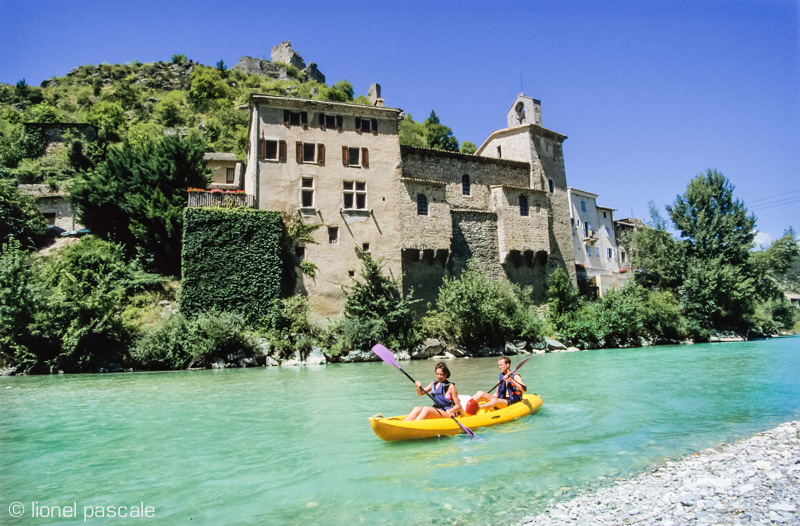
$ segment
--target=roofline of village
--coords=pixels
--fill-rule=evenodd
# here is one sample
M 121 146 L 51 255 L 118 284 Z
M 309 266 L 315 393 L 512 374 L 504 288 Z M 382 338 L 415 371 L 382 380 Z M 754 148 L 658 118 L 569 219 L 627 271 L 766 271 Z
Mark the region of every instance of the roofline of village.
M 400 145 L 401 153 L 416 153 L 430 156 L 450 158 L 469 161 L 486 164 L 493 164 L 519 168 L 530 168 L 530 163 L 524 161 L 520 161 L 508 159 L 500 159 L 489 157 L 484 157 L 473 154 L 469 154 L 411 146 L 405 145 Z
M 378 106 L 367 106 L 362 104 L 328 101 L 324 101 L 316 99 L 309 99 L 261 94 L 251 94 L 248 102 L 251 106 L 256 102 L 278 107 L 304 109 L 319 110 L 339 108 L 347 111 L 375 117 L 386 117 L 392 114 L 399 119 L 403 109 Z

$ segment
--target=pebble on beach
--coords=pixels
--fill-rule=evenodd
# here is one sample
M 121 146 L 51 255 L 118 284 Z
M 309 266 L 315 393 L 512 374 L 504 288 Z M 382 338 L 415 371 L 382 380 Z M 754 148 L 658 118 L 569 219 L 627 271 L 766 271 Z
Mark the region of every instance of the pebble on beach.
M 519 524 L 530 526 L 563 524 L 668 525 L 704 524 L 723 525 L 756 524 L 800 524 L 800 421 L 793 421 L 733 444 L 710 449 L 617 482 L 613 485 L 565 502 L 552 501 L 538 517 L 524 517 Z

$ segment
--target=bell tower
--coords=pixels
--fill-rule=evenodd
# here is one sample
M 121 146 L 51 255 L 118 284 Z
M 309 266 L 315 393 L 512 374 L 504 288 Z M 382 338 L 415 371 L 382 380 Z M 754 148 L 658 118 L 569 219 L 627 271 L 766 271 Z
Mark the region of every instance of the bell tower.
M 534 124 L 542 127 L 541 101 L 527 96 L 521 92 L 516 98 L 507 114 L 507 127 L 510 128 L 526 124 Z

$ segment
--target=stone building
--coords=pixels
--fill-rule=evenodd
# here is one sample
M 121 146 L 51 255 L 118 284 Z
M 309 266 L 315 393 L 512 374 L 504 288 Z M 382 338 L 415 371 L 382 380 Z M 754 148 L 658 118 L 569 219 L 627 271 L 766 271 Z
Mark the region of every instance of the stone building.
M 31 196 L 36 203 L 38 209 L 47 222 L 48 226 L 53 227 L 56 232 L 75 231 L 84 228 L 76 219 L 76 210 L 70 200 L 68 192 L 65 191 L 63 187 L 53 187 L 43 184 L 24 184 L 19 186 L 19 190 L 24 194 Z
M 236 190 L 242 189 L 242 179 L 243 165 L 233 153 L 221 152 L 212 152 L 204 154 L 204 159 L 207 163 L 208 168 L 211 170 L 211 180 L 210 185 L 211 189 Z
M 620 273 L 619 257 L 613 208 L 597 206 L 596 200 L 599 195 L 569 187 L 568 192 L 570 204 L 570 219 L 572 227 L 573 251 L 575 260 L 577 284 L 584 294 L 595 297 L 602 296 L 607 290 L 619 287 L 624 280 Z
M 343 287 L 361 270 L 360 256 L 364 251 L 383 261 L 385 271 L 402 282 L 403 291 L 427 301 L 434 301 L 444 277 L 459 274 L 471 257 L 481 260 L 490 275 L 533 287 L 535 300 L 544 301 L 547 276 L 557 267 L 565 268 L 574 278 L 575 268 L 572 252 L 566 181 L 561 144 L 566 137 L 541 127 L 541 110 L 539 102 L 521 95 L 516 100 L 531 106 L 528 115 L 539 120 L 494 132 L 474 155 L 399 146 L 398 123 L 403 111 L 385 107 L 378 91 L 373 106 L 252 94 L 247 170 L 244 179 L 244 192 L 254 195 L 257 208 L 281 210 L 287 218 L 321 226 L 313 234 L 317 243 L 307 246 L 301 256 L 318 267 L 316 278 L 303 277 L 298 291 L 309 295 L 312 311 L 323 316 L 340 314 L 344 301 Z

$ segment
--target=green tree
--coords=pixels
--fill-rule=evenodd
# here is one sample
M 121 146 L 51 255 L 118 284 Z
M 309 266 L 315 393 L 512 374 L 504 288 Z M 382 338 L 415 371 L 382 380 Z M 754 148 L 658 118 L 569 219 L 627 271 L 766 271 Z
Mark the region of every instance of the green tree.
M 197 66 L 193 71 L 191 78 L 191 86 L 189 92 L 189 97 L 194 106 L 201 110 L 205 110 L 211 104 L 218 101 L 223 101 L 230 97 L 230 91 L 227 85 L 223 79 L 220 71 L 214 68 Z
M 36 350 L 43 347 L 43 340 L 29 330 L 33 323 L 38 309 L 38 301 L 41 296 L 36 278 L 34 259 L 28 250 L 24 250 L 18 240 L 12 240 L 0 253 L 0 356 L 5 364 L 26 370 L 34 367 L 37 362 Z
M 14 184 L 6 180 L 0 180 L 0 251 L 4 250 L 3 245 L 7 244 L 12 237 L 17 240 L 26 248 L 32 248 L 45 237 L 47 230 L 47 225 L 32 198 L 22 194 Z
M 548 280 L 547 301 L 551 320 L 556 324 L 560 318 L 571 312 L 576 311 L 580 305 L 580 295 L 578 290 L 573 284 L 571 279 L 564 269 L 559 266 L 550 276 Z
M 405 114 L 399 123 L 399 141 L 401 145 L 416 147 L 424 147 L 427 145 L 425 135 L 425 128 L 422 124 L 415 121 L 410 114 Z
M 321 90 L 319 99 L 337 102 L 353 102 L 354 98 L 354 88 L 346 79 L 335 83 L 330 87 L 324 88 Z
M 360 320 L 379 321 L 386 331 L 382 336 L 390 337 L 395 341 L 405 341 L 412 336 L 416 328 L 415 319 L 412 308 L 417 301 L 407 297 L 402 296 L 397 282 L 383 274 L 382 264 L 374 260 L 369 253 L 361 253 L 362 261 L 362 270 L 358 277 L 353 278 L 354 284 L 344 287 L 346 298 L 344 311 L 347 318 L 355 318 Z M 379 343 L 377 339 L 370 344 Z
M 63 116 L 59 110 L 48 102 L 45 101 L 30 108 L 30 122 L 41 123 L 52 123 L 61 122 L 64 120 Z
M 477 150 L 477 146 L 473 143 L 469 141 L 465 141 L 461 144 L 460 151 L 461 153 L 468 154 L 474 154 Z
M 112 362 L 121 363 L 123 351 L 126 347 L 130 336 L 122 321 L 121 316 L 128 290 L 126 284 L 132 282 L 133 270 L 124 260 L 122 247 L 99 239 L 93 236 L 86 236 L 79 243 L 62 248 L 42 266 L 41 279 L 47 295 L 43 295 L 34 322 L 29 328 L 33 334 L 38 335 L 48 343 L 36 351 L 39 366 L 46 365 L 51 370 L 63 370 L 67 372 L 93 371 Z
M 105 239 L 124 244 L 130 254 L 137 254 L 147 269 L 170 275 L 179 275 L 183 213 L 186 202 L 186 190 L 190 187 L 205 188 L 210 178 L 204 160 L 205 142 L 193 133 L 182 140 L 174 135 L 137 147 L 128 143 L 109 149 L 106 159 L 93 170 L 78 176 L 71 192 L 72 199 L 80 211 L 81 222 L 93 232 Z
M 458 140 L 453 135 L 452 130 L 448 127 L 441 124 L 438 117 L 432 109 L 430 116 L 424 123 L 427 146 L 428 148 L 447 151 L 458 152 L 459 148 Z
M 667 221 L 663 219 L 652 201 L 649 203 L 651 218 L 650 222 L 644 226 L 626 234 L 621 242 L 629 248 L 635 280 L 646 288 L 670 291 L 676 291 L 682 282 L 686 268 L 684 245 L 674 238 L 667 230 Z
M 692 330 L 697 334 L 713 329 L 732 329 L 741 328 L 755 307 L 755 282 L 748 264 L 749 253 L 753 246 L 755 217 L 748 214 L 744 204 L 733 196 L 734 187 L 722 174 L 710 169 L 691 180 L 687 189 L 667 210 L 681 237 L 686 257 L 686 273 L 684 281 L 680 288 L 680 296 Z
M 98 138 L 105 143 L 119 142 L 123 136 L 127 120 L 124 109 L 119 103 L 107 101 L 101 101 L 92 106 L 89 112 L 88 119 L 89 123 L 95 126 L 98 131 Z

